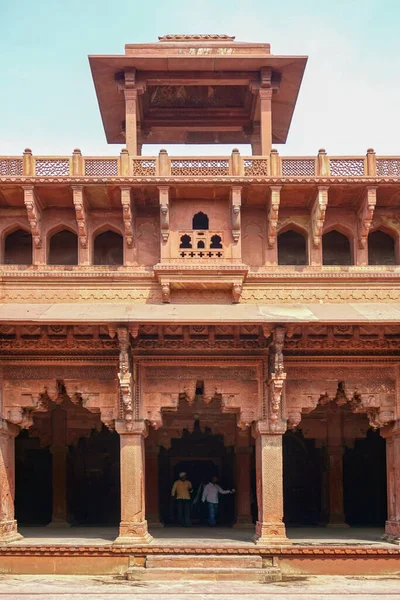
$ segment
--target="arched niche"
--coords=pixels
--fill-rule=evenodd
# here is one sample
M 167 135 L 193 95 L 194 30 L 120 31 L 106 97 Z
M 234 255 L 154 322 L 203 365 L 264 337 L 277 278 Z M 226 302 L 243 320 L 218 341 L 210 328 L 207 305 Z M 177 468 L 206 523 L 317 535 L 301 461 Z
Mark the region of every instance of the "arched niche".
M 48 259 L 48 264 L 53 265 L 67 265 L 72 266 L 78 264 L 78 238 L 75 233 L 67 229 L 59 231 L 51 236 L 49 244 Z
M 209 220 L 208 215 L 200 211 L 193 216 L 192 225 L 192 229 L 195 230 L 208 230 L 209 228 Z
M 395 265 L 396 263 L 395 241 L 393 237 L 387 233 L 381 230 L 377 230 L 370 233 L 368 237 L 368 265 Z
M 282 265 L 303 266 L 308 264 L 307 249 L 307 242 L 305 236 L 293 229 L 290 229 L 283 232 L 278 235 L 278 265 Z
M 17 229 L 7 235 L 4 244 L 4 264 L 13 265 L 28 265 L 32 264 L 32 237 L 31 233 L 26 231 L 23 229 Z
M 353 264 L 352 257 L 351 247 L 349 238 L 338 230 L 332 230 L 322 235 L 322 264 L 325 266 L 348 266 Z
M 107 230 L 95 236 L 93 246 L 93 265 L 118 266 L 123 265 L 123 236 L 120 234 L 111 230 Z

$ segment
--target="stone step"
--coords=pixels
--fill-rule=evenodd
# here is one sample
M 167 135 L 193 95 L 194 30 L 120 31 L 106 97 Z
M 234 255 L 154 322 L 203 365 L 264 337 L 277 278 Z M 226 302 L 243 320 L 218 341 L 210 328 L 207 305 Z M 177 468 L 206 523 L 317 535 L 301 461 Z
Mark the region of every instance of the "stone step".
M 191 580 L 218 581 L 245 581 L 260 582 L 281 581 L 282 577 L 280 569 L 276 567 L 263 568 L 228 568 L 203 568 L 199 567 L 191 568 L 174 567 L 176 568 L 158 567 L 148 568 L 134 567 L 129 569 L 126 574 L 126 578 L 131 581 L 168 581 Z
M 152 569 L 156 568 L 175 569 L 241 569 L 241 570 L 262 568 L 262 560 L 261 556 L 255 555 L 248 556 L 232 555 L 149 555 L 146 560 L 146 569 Z

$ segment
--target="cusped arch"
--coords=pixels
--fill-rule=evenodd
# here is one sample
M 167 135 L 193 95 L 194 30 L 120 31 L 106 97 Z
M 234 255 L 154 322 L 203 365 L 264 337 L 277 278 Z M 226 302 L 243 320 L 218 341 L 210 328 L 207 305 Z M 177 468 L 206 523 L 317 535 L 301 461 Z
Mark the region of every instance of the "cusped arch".
M 295 224 L 288 223 L 279 230 L 277 237 L 278 260 L 278 264 L 284 266 L 304 266 L 308 264 L 308 232 L 301 227 Z
M 57 225 L 47 233 L 47 263 L 50 265 L 56 265 L 73 266 L 78 264 L 78 236 L 75 230 L 68 226 L 62 225 Z
M 122 266 L 124 263 L 124 238 L 121 232 L 116 228 L 107 227 L 105 228 L 98 228 L 97 233 L 93 233 L 93 265 L 114 266 Z
M 324 230 L 322 237 L 322 264 L 325 266 L 351 266 L 354 262 L 354 254 L 353 250 L 354 238 L 353 233 L 346 227 L 339 224 L 335 224 Z
M 195 230 L 208 230 L 209 228 L 209 218 L 207 214 L 201 211 L 200 211 L 194 215 L 192 221 L 192 229 Z
M 3 263 L 8 264 L 28 265 L 32 264 L 33 246 L 32 234 L 29 227 L 26 223 L 15 222 L 3 230 L 2 235 Z
M 390 266 L 398 264 L 398 248 L 399 244 L 398 233 L 394 230 L 388 227 L 382 225 L 373 228 L 369 233 L 368 238 L 368 265 L 383 265 Z

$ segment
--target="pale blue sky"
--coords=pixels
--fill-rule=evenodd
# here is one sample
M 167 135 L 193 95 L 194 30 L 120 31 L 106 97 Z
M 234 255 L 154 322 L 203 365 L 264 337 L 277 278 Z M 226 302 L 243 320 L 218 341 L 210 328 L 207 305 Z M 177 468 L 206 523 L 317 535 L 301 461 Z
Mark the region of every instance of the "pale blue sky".
M 69 154 L 78 146 L 85 155 L 118 154 L 120 146 L 106 144 L 87 58 L 87 54 L 123 54 L 125 43 L 156 41 L 158 35 L 169 33 L 227 33 L 239 40 L 270 42 L 273 54 L 309 54 L 309 60 L 287 144 L 276 146 L 281 154 L 315 154 L 321 146 L 330 154 L 362 154 L 371 146 L 380 154 L 400 154 L 400 0 L 274 0 L 163 0 L 117 0 L 0 0 L 1 27 L 0 44 L 0 155 L 21 154 L 25 147 L 31 147 L 35 154 Z M 207 148 L 207 152 L 221 153 L 221 148 Z M 145 153 L 154 153 L 155 148 L 147 147 Z M 204 147 L 191 152 L 205 153 Z

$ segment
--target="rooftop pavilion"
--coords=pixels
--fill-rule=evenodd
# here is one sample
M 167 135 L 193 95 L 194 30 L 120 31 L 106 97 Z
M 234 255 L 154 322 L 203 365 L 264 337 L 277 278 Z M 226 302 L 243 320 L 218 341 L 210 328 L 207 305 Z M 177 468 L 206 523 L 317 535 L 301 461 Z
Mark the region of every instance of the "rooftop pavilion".
M 272 54 L 268 43 L 237 42 L 232 35 L 164 35 L 156 43 L 126 44 L 124 55 L 110 55 L 88 56 L 106 136 L 109 143 L 125 143 L 130 155 L 139 154 L 142 143 L 185 144 L 211 144 L 215 143 L 252 144 L 254 154 L 270 154 L 272 143 L 285 143 L 293 114 L 307 60 L 306 56 L 281 56 Z

